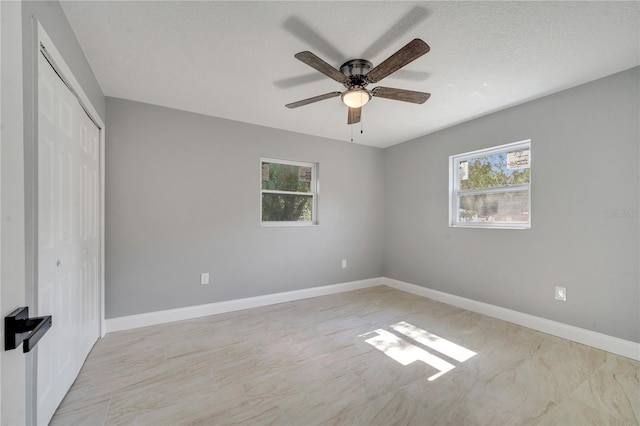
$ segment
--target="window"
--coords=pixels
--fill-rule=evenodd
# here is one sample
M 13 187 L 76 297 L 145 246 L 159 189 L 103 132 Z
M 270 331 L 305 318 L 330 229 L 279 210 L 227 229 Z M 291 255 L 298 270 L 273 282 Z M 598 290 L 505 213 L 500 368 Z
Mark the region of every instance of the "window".
M 308 163 L 262 158 L 261 163 L 261 220 L 263 225 L 312 225 L 317 223 L 316 216 L 317 192 L 317 165 L 313 163 Z
M 531 187 L 531 140 L 524 141 L 457 155 L 450 156 L 450 226 L 493 228 L 507 228 L 528 229 L 531 225 Z

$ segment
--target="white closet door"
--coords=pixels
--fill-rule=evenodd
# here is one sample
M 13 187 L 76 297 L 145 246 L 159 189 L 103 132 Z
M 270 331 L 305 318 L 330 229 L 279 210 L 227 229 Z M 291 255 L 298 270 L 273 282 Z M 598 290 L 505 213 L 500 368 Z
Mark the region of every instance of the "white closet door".
M 99 336 L 99 251 L 100 247 L 99 194 L 99 130 L 87 115 L 82 111 L 80 119 L 80 151 L 79 155 L 80 193 L 80 228 L 79 232 L 81 253 L 80 260 L 80 302 L 81 306 L 79 322 L 81 335 L 79 354 L 83 362 Z
M 47 424 L 76 377 L 89 351 L 98 338 L 98 232 L 97 161 L 98 130 L 86 115 L 75 96 L 58 76 L 41 53 L 39 59 L 38 168 L 38 248 L 38 315 L 53 315 L 53 326 L 38 344 L 37 395 L 37 424 Z M 90 161 L 92 151 L 96 160 Z

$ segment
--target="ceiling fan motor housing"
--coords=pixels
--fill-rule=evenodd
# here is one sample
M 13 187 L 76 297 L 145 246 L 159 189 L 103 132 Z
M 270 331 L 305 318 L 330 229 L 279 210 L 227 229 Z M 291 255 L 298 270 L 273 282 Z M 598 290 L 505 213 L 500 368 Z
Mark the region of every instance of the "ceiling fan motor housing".
M 372 63 L 363 59 L 354 59 L 346 62 L 340 67 L 340 71 L 347 76 L 347 80 L 343 83 L 345 87 L 350 88 L 358 87 L 363 89 L 369 82 L 366 78 L 366 74 L 372 69 Z

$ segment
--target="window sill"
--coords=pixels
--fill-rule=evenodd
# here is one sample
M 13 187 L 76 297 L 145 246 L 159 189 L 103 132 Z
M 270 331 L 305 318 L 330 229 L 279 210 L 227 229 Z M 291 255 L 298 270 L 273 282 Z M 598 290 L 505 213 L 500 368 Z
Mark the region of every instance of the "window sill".
M 319 226 L 319 224 L 318 223 L 308 222 L 261 222 L 260 226 L 269 228 L 272 227 L 312 227 Z
M 531 224 L 491 224 L 483 223 L 481 224 L 465 223 L 463 224 L 449 224 L 449 227 L 456 228 L 463 228 L 486 229 L 505 229 L 526 230 L 531 229 Z

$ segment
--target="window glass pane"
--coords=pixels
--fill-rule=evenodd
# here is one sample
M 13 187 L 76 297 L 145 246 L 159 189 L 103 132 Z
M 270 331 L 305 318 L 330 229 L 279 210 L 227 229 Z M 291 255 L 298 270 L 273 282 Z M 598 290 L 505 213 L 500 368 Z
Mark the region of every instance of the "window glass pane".
M 511 152 L 504 152 L 472 158 L 458 163 L 458 170 L 459 188 L 463 190 L 468 189 L 493 188 L 530 183 L 529 152 L 529 148 Z
M 262 190 L 272 190 L 298 192 L 311 192 L 312 178 L 312 166 L 303 166 L 284 164 L 262 162 Z
M 262 193 L 262 221 L 289 221 L 293 222 L 297 221 L 308 222 L 312 221 L 312 196 L 300 195 L 291 195 L 267 193 Z
M 485 194 L 477 194 L 463 195 L 459 197 L 459 222 L 481 222 L 498 223 L 529 222 L 529 195 L 528 191 L 513 192 Z

